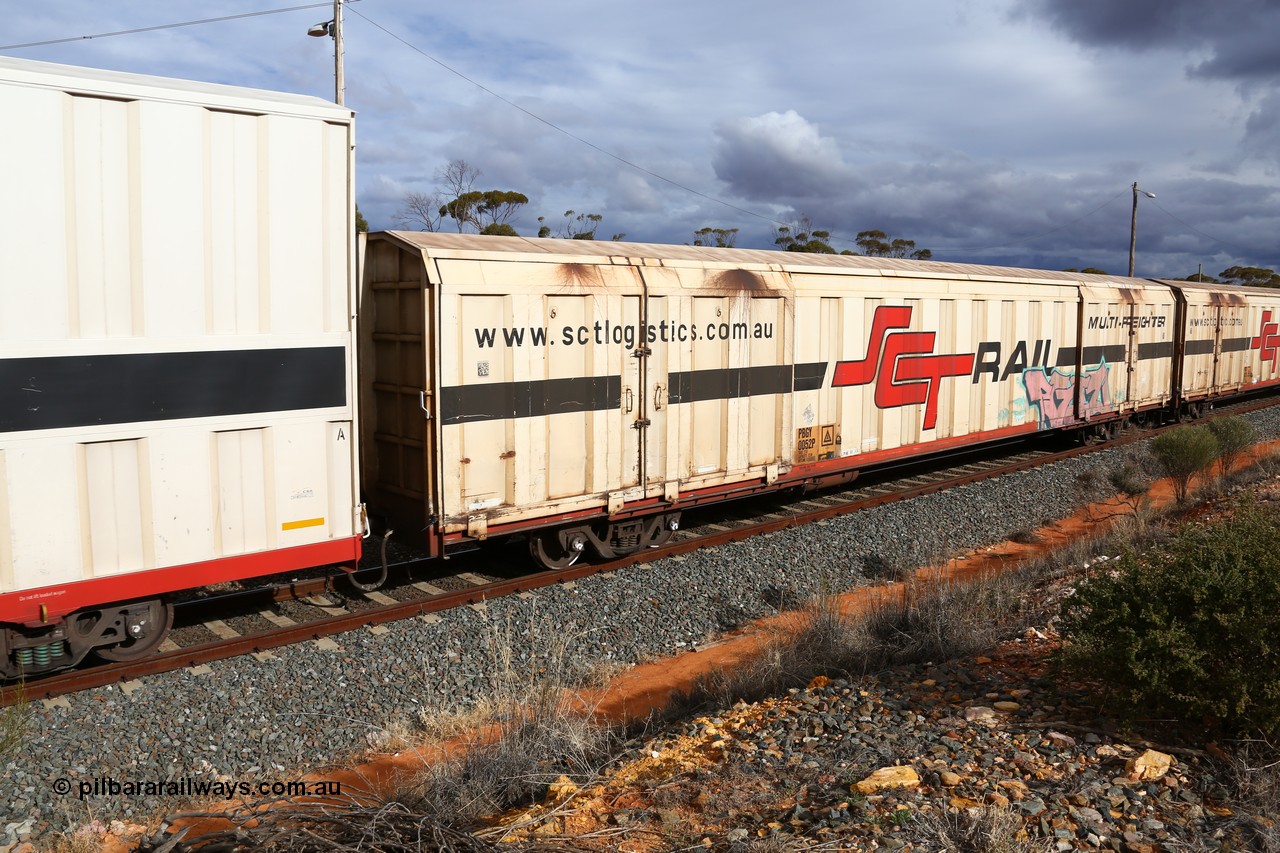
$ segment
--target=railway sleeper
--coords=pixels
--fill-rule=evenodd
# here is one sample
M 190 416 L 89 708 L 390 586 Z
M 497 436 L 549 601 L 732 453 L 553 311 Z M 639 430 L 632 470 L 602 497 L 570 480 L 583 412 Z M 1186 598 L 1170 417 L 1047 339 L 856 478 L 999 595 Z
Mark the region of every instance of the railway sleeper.
M 20 626 L 0 626 L 0 677 L 10 680 L 75 666 L 91 653 L 104 660 L 112 662 L 130 661 L 148 656 L 164 641 L 173 623 L 173 605 L 155 599 L 79 611 L 52 623 Z

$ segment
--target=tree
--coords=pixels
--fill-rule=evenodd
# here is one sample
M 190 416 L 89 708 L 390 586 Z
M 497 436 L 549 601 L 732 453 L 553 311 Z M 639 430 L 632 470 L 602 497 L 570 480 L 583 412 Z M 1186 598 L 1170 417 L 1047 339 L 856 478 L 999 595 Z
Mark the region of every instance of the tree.
M 1280 278 L 1273 269 L 1253 267 L 1232 266 L 1219 274 L 1224 283 L 1241 286 L 1280 287 Z
M 810 216 L 802 215 L 798 221 L 788 225 L 782 225 L 775 228 L 775 244 L 787 251 L 828 254 L 836 254 L 835 250 L 830 244 L 830 231 L 815 229 Z
M 538 237 L 543 238 L 553 236 L 564 239 L 587 240 L 595 240 L 597 229 L 604 216 L 594 213 L 577 213 L 571 209 L 564 212 L 564 221 L 557 231 L 553 232 L 542 216 L 538 217 L 539 226 Z M 618 241 L 624 239 L 626 233 L 616 233 L 611 236 L 611 241 Z
M 931 259 L 933 253 L 929 249 L 915 249 L 916 241 L 900 238 L 891 238 L 882 230 L 865 230 L 858 233 L 855 240 L 864 255 L 871 256 L 901 258 L 910 258 L 918 260 L 926 260 Z
M 443 209 L 446 199 L 457 199 L 471 192 L 475 182 L 481 174 L 479 169 L 460 159 L 456 159 L 434 172 L 435 187 L 429 192 L 416 191 L 407 193 L 395 218 L 398 225 L 407 229 L 433 232 L 438 231 L 446 215 Z M 463 232 L 466 220 L 456 220 L 458 231 Z
M 357 203 L 355 207 L 355 214 L 356 232 L 368 232 L 369 228 L 367 221 L 360 211 Z
M 397 224 L 408 229 L 431 232 L 439 231 L 443 217 L 440 212 L 442 202 L 439 191 L 430 193 L 410 192 L 404 197 L 401 207 L 395 217 Z
M 490 190 L 485 191 L 469 191 L 443 204 L 439 209 L 440 216 L 456 219 L 460 233 L 464 224 L 483 234 L 503 233 L 514 234 L 514 230 L 507 222 L 522 207 L 528 203 L 528 196 L 513 190 Z
M 1104 275 L 1108 275 L 1107 271 L 1093 267 L 1085 267 L 1084 269 L 1070 268 L 1065 268 L 1061 271 L 1068 272 L 1079 272 L 1085 274 Z
M 731 248 L 735 246 L 738 228 L 715 228 L 707 226 L 694 231 L 694 239 L 692 245 L 697 246 L 712 246 L 722 248 Z
M 434 174 L 438 206 L 437 215 L 441 221 L 445 215 L 440 209 L 444 204 L 446 199 L 457 199 L 471 192 L 481 173 L 479 169 L 460 159 L 454 159 Z M 464 221 L 455 219 L 459 233 L 463 231 Z

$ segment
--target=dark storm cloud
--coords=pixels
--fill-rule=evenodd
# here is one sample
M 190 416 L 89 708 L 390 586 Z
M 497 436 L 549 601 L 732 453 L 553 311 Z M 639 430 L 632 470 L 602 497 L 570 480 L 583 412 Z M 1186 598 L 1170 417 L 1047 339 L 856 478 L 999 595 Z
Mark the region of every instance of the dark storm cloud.
M 1236 84 L 1242 94 L 1255 97 L 1260 90 L 1280 82 L 1280 52 L 1275 45 L 1280 34 L 1280 0 L 1038 0 L 1034 0 L 1017 14 L 1042 19 L 1083 47 L 1119 47 L 1142 51 L 1158 49 L 1183 53 L 1182 68 L 1193 78 L 1221 80 Z M 1280 163 L 1280 99 L 1269 93 L 1253 106 L 1240 143 L 1243 156 Z
M 1114 0 L 1033 0 L 1021 13 L 1043 19 L 1075 41 L 1087 47 L 1119 46 L 1134 49 L 1179 49 L 1187 51 L 1186 69 L 1197 76 L 1246 82 L 1280 75 L 1280 53 L 1274 45 L 1280 32 L 1280 2 L 1276 0 Z

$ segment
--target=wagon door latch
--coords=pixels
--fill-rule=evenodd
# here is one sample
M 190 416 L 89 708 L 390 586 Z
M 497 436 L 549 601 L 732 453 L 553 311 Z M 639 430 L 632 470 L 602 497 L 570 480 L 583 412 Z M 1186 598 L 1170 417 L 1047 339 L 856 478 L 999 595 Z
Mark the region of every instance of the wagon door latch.
M 419 399 L 420 408 L 424 413 L 424 420 L 431 420 L 431 413 L 427 403 L 427 398 L 430 394 L 430 392 L 424 390 L 420 392 Z

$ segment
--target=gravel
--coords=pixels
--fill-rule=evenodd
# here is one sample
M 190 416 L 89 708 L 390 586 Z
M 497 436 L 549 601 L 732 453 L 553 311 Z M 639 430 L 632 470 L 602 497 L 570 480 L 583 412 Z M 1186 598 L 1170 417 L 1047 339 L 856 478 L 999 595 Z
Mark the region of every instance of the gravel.
M 290 778 L 365 751 L 395 721 L 415 721 L 424 708 L 464 707 L 487 693 L 494 643 L 511 647 L 517 667 L 540 668 L 564 652 L 577 661 L 610 660 L 625 664 L 689 649 L 746 620 L 773 612 L 770 601 L 796 600 L 869 582 L 863 567 L 926 560 L 991 543 L 1066 515 L 1097 492 L 1100 477 L 1087 489 L 1088 474 L 1117 464 L 1123 447 L 827 521 L 817 527 L 789 530 L 503 600 L 335 637 L 333 642 L 310 643 L 85 692 L 54 701 L 33 703 L 23 747 L 0 763 L 7 795 L 0 803 L 0 851 L 13 842 L 97 821 L 141 820 L 181 803 L 174 797 L 102 793 L 79 797 L 80 786 L 104 779 L 123 784 L 212 781 L 257 782 Z M 1247 416 L 1264 437 L 1280 436 L 1280 406 Z

